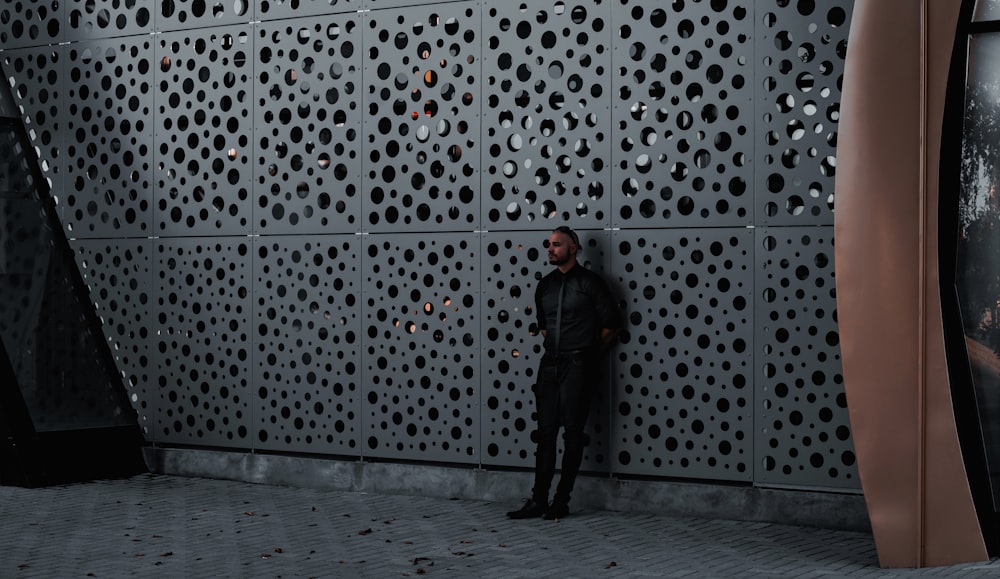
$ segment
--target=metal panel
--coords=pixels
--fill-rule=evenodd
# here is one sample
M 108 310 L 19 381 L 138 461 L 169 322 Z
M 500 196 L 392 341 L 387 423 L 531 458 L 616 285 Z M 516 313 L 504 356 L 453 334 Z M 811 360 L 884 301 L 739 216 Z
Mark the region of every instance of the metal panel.
M 156 44 L 156 76 L 157 178 L 155 185 L 154 233 L 158 235 L 220 235 L 249 233 L 252 207 L 250 202 L 253 125 L 250 109 L 253 97 L 252 66 L 253 37 L 251 28 L 244 26 L 180 32 L 159 35 Z
M 484 227 L 491 229 L 538 229 L 545 220 L 553 223 L 551 227 L 567 222 L 580 229 L 605 227 L 610 223 L 611 95 L 609 89 L 611 28 L 610 3 L 591 0 L 570 3 L 554 3 L 537 0 L 519 3 L 495 0 L 483 3 L 483 76 L 484 157 L 483 196 Z
M 755 481 L 761 484 L 789 484 L 819 487 L 860 488 L 841 370 L 834 273 L 833 227 L 786 228 L 756 229 L 756 313 L 757 419 Z
M 182 30 L 190 32 L 198 28 L 223 26 L 251 22 L 254 18 L 256 3 L 251 0 L 160 0 L 157 4 L 157 9 L 154 22 L 157 31 L 161 32 Z
M 442 2 L 438 0 L 363 0 L 365 10 L 376 10 L 418 6 L 423 6 L 444 5 L 440 8 L 448 10 L 447 2 Z
M 801 1 L 780 3 L 757 14 L 756 72 L 757 100 L 755 207 L 757 225 L 833 225 L 837 135 L 844 65 L 853 0 L 834 0 L 819 2 Z
M 363 295 L 364 328 L 363 347 L 363 390 L 366 402 L 363 415 L 364 455 L 399 459 L 462 462 L 478 461 L 480 442 L 480 391 L 479 384 L 480 346 L 479 237 L 478 233 L 422 235 L 410 234 L 365 236 Z
M 534 376 L 539 344 L 529 333 L 535 277 L 549 268 L 539 250 L 552 226 L 568 222 L 581 230 L 592 267 L 607 272 L 629 308 L 629 334 L 613 355 L 607 388 L 593 408 L 585 470 L 748 482 L 756 470 L 764 483 L 852 488 L 848 465 L 815 469 L 803 449 L 821 444 L 805 420 L 793 430 L 790 417 L 822 413 L 826 447 L 851 450 L 841 407 L 805 397 L 776 397 L 773 378 L 761 377 L 763 349 L 784 363 L 798 342 L 801 361 L 833 378 L 839 372 L 835 349 L 803 349 L 813 335 L 776 344 L 773 334 L 754 334 L 752 320 L 775 307 L 752 289 L 754 263 L 779 295 L 815 281 L 789 277 L 790 289 L 766 278 L 780 261 L 741 225 L 768 223 L 771 238 L 802 240 L 778 226 L 830 225 L 838 101 L 851 2 L 638 2 L 419 2 L 415 0 L 351 0 L 218 5 L 181 2 L 162 7 L 157 36 L 137 31 L 139 4 L 119 7 L 124 22 L 94 13 L 70 22 L 72 34 L 121 32 L 120 37 L 0 53 L 64 211 L 64 222 L 91 259 L 104 254 L 105 264 L 88 269 L 101 308 L 131 291 L 107 263 L 106 247 L 132 247 L 123 238 L 145 235 L 155 247 L 154 317 L 104 330 L 126 345 L 135 329 L 172 326 L 172 335 L 146 338 L 152 361 L 135 368 L 136 344 L 118 370 L 150 379 L 145 409 L 158 442 L 531 468 Z M 249 309 L 252 302 L 290 320 L 300 292 L 334 305 L 362 342 L 321 343 L 320 327 L 300 329 Z M 337 247 L 337 267 L 358 261 L 357 272 L 336 270 L 340 286 L 310 285 L 321 268 L 300 259 Z M 243 294 L 223 301 L 202 283 L 205 258 L 239 265 L 212 283 Z M 254 345 L 218 342 L 218 336 L 253 331 Z M 791 294 L 787 308 L 814 307 L 811 294 Z M 36 21 L 19 2 L 12 23 Z M 201 308 L 195 318 L 169 295 Z M 774 419 L 797 438 L 773 434 Z M 206 408 L 200 382 L 216 396 Z
M 65 98 L 60 104 L 65 113 L 65 144 L 62 151 L 67 186 L 60 191 L 64 199 L 63 223 L 69 235 L 80 238 L 149 235 L 152 221 L 153 137 L 153 42 L 150 36 L 74 43 L 64 48 L 66 73 L 60 80 L 67 89 Z
M 138 416 L 143 433 L 148 441 L 154 441 L 156 432 L 155 418 L 157 394 L 154 370 L 151 361 L 150 343 L 155 325 L 151 312 L 152 280 L 151 260 L 153 241 L 146 239 L 109 239 L 105 240 L 75 240 L 71 242 L 79 269 L 90 293 L 90 297 L 119 371 L 128 390 L 129 399 Z
M 33 144 L 37 148 L 43 174 L 49 181 L 49 186 L 58 204 L 56 210 L 62 215 L 62 193 L 65 189 L 64 179 L 65 169 L 62 152 L 64 148 L 68 123 L 68 102 L 66 96 L 70 87 L 64 75 L 67 46 L 53 46 L 5 51 L 0 56 L 3 60 L 4 70 L 14 81 L 12 88 L 17 105 L 22 108 L 29 123 L 27 127 Z
M 268 21 L 281 19 L 310 17 L 341 13 L 356 12 L 362 9 L 363 0 L 255 0 L 257 20 Z
M 614 4 L 613 20 L 617 38 L 613 56 L 614 108 L 613 225 L 624 228 L 657 227 L 667 224 L 674 227 L 747 225 L 752 222 L 753 140 L 753 2 L 695 2 L 651 3 L 628 0 Z
M 125 2 L 117 0 L 68 0 L 65 4 L 68 17 L 65 21 L 65 32 L 64 37 L 66 41 L 86 40 L 127 36 L 135 36 L 152 33 L 154 13 L 159 8 L 164 10 L 169 3 L 150 0 L 132 0 Z
M 63 41 L 65 30 L 64 26 L 66 3 L 55 0 L 9 0 L 0 5 L 0 36 L 0 49 L 7 49 L 55 44 Z
M 615 456 L 615 472 L 638 475 L 654 475 L 741 481 L 752 481 L 753 327 L 753 231 L 745 228 L 616 231 L 614 237 L 613 273 L 625 289 L 628 306 L 628 332 L 616 350 L 614 427 L 612 438 Z
M 356 14 L 258 24 L 256 30 L 257 80 L 255 90 L 254 125 L 256 141 L 254 172 L 254 232 L 266 234 L 355 232 L 359 230 L 361 172 L 360 143 L 361 137 L 361 41 L 360 16 Z
M 554 267 L 548 264 L 544 246 L 550 231 L 484 233 L 483 273 L 482 277 L 484 336 L 482 367 L 483 401 L 482 413 L 483 445 L 482 463 L 487 465 L 534 467 L 535 396 L 533 388 L 542 351 L 542 339 L 537 333 L 534 305 L 534 293 L 537 281 Z M 583 471 L 607 472 L 610 468 L 611 396 L 610 370 L 608 366 L 592 406 L 587 426 L 589 441 L 582 466 Z M 610 232 L 577 230 L 583 248 L 579 257 L 584 266 L 602 274 L 607 271 L 610 260 Z M 560 436 L 558 452 L 562 453 L 562 440 Z
M 360 453 L 361 420 L 360 409 L 361 361 L 360 357 L 361 327 L 360 313 L 361 259 L 359 237 L 342 236 L 272 236 L 254 239 L 253 292 L 255 329 L 253 333 L 253 443 L 255 448 L 302 452 L 314 454 L 356 455 Z
M 250 448 L 250 396 L 249 371 L 252 341 L 250 335 L 251 244 L 248 238 L 220 238 L 155 239 L 153 299 L 156 329 L 152 341 L 157 395 L 154 402 L 157 432 L 154 438 L 159 442 L 244 448 Z
M 364 174 L 363 229 L 370 232 L 464 230 L 469 231 L 479 229 L 480 97 L 480 14 L 476 3 L 464 2 L 452 4 L 368 12 L 364 16 L 365 65 Z

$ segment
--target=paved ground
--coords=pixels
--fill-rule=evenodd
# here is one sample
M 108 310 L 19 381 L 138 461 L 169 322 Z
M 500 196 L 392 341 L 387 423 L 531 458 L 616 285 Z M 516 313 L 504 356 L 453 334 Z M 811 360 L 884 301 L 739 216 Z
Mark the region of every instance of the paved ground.
M 159 475 L 142 475 L 135 478 L 37 489 L 0 487 L 0 579 L 31 577 L 51 579 L 133 577 L 279 578 L 332 577 L 628 577 L 1000 577 L 1000 561 L 921 570 L 878 569 L 872 537 L 868 534 L 766 524 L 665 517 L 635 513 L 578 512 L 560 521 L 509 521 L 503 513 L 520 505 L 301 489 Z

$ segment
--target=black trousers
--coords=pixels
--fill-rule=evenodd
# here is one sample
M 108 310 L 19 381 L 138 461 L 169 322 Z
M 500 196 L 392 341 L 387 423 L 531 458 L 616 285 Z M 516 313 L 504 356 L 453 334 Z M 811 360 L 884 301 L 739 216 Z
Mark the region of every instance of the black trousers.
M 553 502 L 568 504 L 582 461 L 584 449 L 587 443 L 585 428 L 592 399 L 597 387 L 600 362 L 598 352 L 579 351 L 569 354 L 551 355 L 546 353 L 542 359 L 535 388 L 537 421 L 537 437 L 535 479 L 533 490 L 533 499 L 541 504 L 547 503 L 550 487 L 555 474 L 558 434 L 561 426 L 563 430 L 564 449 L 560 477 Z

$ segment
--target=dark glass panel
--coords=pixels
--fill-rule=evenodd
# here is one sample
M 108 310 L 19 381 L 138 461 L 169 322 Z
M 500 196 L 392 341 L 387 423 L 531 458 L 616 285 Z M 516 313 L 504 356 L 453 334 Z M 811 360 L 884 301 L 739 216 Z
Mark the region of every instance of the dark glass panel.
M 1000 192 L 996 189 L 1000 181 L 1000 58 L 1000 34 L 991 33 L 972 36 L 969 43 L 969 61 L 964 120 L 959 203 L 959 235 L 957 256 L 956 283 L 988 464 L 995 496 L 1000 496 L 1000 368 Z
M 1000 0 L 979 0 L 976 2 L 975 13 L 973 19 L 975 22 L 995 20 L 1000 20 Z

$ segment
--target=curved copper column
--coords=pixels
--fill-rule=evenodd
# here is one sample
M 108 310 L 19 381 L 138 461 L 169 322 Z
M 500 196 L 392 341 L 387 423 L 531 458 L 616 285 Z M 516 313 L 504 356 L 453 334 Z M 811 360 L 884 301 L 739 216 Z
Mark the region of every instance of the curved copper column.
M 856 0 L 850 37 L 841 110 L 835 226 L 837 296 L 844 379 L 861 479 L 881 565 L 889 567 L 932 566 L 988 559 L 965 471 L 956 430 L 945 358 L 938 278 L 937 233 L 938 169 L 946 85 L 961 0 Z

